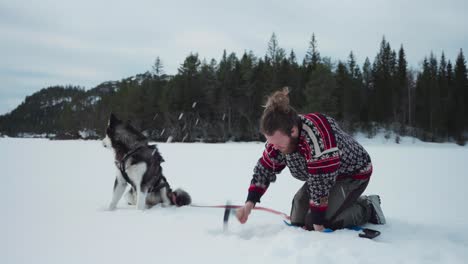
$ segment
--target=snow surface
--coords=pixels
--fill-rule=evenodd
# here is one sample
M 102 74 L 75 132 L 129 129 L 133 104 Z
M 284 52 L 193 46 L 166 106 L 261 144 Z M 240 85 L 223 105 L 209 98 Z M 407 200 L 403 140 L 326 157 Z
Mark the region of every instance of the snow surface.
M 366 193 L 381 194 L 383 208 L 389 224 L 383 226 L 368 226 L 382 231 L 382 235 L 374 240 L 358 238 L 356 232 L 345 230 L 330 233 L 309 232 L 285 226 L 278 216 L 255 210 L 245 225 L 240 224 L 232 217 L 227 233 L 222 230 L 223 209 L 186 207 L 180 208 L 165 208 L 157 207 L 140 212 L 120 201 L 117 211 L 106 211 L 111 199 L 115 171 L 112 152 L 103 148 L 101 141 L 51 141 L 44 139 L 22 139 L 0 138 L 0 157 L 2 186 L 0 212 L 0 263 L 247 263 L 461 263 L 468 263 L 468 208 L 465 204 L 468 200 L 468 148 L 449 144 L 429 144 L 406 138 L 398 145 L 382 137 L 372 140 L 360 137 L 374 162 L 374 173 Z M 159 143 L 159 148 L 166 161 L 163 165 L 165 175 L 173 188 L 182 187 L 190 192 L 194 203 L 210 205 L 223 204 L 229 199 L 234 204 L 242 204 L 245 200 L 252 170 L 264 147 L 263 143 L 232 143 L 222 144 L 182 143 Z M 290 176 L 286 169 L 264 195 L 260 205 L 289 213 L 291 200 L 301 183 Z
M 41 107 L 40 105 L 41 110 L 43 108 L 54 106 L 60 104 L 64 102 L 70 102 L 72 101 L 72 97 L 64 97 L 62 98 L 49 100 L 45 102 L 41 102 Z

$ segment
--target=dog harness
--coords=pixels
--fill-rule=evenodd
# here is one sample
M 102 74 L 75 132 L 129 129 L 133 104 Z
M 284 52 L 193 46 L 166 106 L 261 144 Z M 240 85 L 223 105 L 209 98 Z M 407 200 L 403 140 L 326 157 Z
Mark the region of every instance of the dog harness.
M 121 173 L 124 179 L 129 183 L 133 185 L 133 183 L 126 172 L 125 164 L 128 159 L 132 157 L 135 153 L 144 147 L 148 147 L 152 149 L 154 149 L 152 153 L 152 157 L 156 154 L 157 150 L 155 145 L 149 145 L 145 146 L 140 146 L 126 153 L 121 160 L 115 160 L 115 163 L 117 167 Z M 169 188 L 168 189 L 168 195 L 173 192 L 172 191 L 166 179 L 162 174 L 158 181 L 158 184 L 152 187 L 147 191 L 152 192 L 156 192 L 160 190 L 165 187 Z M 173 201 L 170 198 L 171 202 Z

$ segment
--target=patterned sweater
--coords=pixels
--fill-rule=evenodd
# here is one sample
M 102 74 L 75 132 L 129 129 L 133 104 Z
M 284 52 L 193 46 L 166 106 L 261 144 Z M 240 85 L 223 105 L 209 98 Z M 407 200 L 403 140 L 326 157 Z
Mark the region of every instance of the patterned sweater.
M 271 182 L 275 182 L 278 173 L 288 166 L 292 176 L 307 183 L 310 197 L 310 213 L 314 224 L 323 224 L 325 213 L 328 207 L 328 198 L 330 190 L 336 181 L 349 177 L 356 179 L 368 179 L 372 172 L 372 165 L 369 155 L 361 145 L 349 135 L 339 128 L 335 120 L 318 112 L 305 115 L 300 115 L 301 126 L 297 151 L 290 154 L 283 154 L 267 142 L 263 154 L 254 169 L 254 173 L 249 190 L 247 201 L 260 202 L 261 196 L 265 193 Z

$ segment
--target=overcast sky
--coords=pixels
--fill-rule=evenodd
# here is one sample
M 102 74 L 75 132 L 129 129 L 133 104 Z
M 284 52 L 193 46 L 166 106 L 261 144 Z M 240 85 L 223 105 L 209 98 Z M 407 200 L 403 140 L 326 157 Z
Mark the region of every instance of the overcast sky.
M 249 1 L 239 0 L 227 2 L 218 0 L 209 1 L 109 0 L 27 0 L 0 0 L 0 115 L 11 111 L 29 95 L 43 88 L 54 85 L 79 85 L 89 89 L 107 80 L 117 80 L 150 70 L 156 56 L 160 57 L 168 74 L 175 74 L 179 66 L 190 52 L 197 52 L 201 58 L 215 58 L 218 62 L 224 49 L 239 56 L 246 50 L 252 50 L 257 57 L 266 54 L 267 43 L 274 31 L 277 36 L 279 45 L 289 53 L 292 48 L 301 62 L 313 32 L 316 36 L 320 53 L 335 60 L 345 60 L 352 49 L 361 66 L 366 56 L 373 60 L 378 51 L 383 35 L 395 50 L 403 43 L 410 66 L 418 68 L 423 58 L 432 52 L 439 58 L 443 50 L 449 60 L 454 61 L 461 47 L 466 57 L 468 45 L 468 0 L 462 0 L 340 0 L 327 0 Z

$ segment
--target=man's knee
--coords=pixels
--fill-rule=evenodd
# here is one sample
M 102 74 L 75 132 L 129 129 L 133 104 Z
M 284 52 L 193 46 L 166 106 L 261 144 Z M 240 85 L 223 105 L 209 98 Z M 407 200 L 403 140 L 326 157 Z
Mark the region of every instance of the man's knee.
M 309 197 L 306 190 L 302 191 L 303 189 L 299 190 L 293 198 L 290 219 L 292 224 L 298 226 L 303 226 L 305 222 L 305 217 L 309 209 Z

